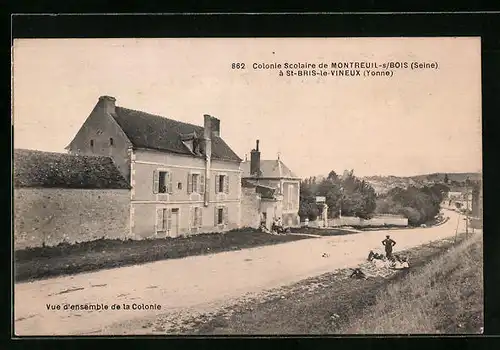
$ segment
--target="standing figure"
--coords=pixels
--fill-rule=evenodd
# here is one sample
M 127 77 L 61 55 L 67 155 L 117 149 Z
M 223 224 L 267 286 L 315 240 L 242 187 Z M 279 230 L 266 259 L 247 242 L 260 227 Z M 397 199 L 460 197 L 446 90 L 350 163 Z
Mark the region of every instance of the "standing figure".
M 387 235 L 386 238 L 382 242 L 385 248 L 386 256 L 388 259 L 392 259 L 392 249 L 395 244 L 396 246 L 396 242 L 395 241 L 391 239 L 389 235 Z

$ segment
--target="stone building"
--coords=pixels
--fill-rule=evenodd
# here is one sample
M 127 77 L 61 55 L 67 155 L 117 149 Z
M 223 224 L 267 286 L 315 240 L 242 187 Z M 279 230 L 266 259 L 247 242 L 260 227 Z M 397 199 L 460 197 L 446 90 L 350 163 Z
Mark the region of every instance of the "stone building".
M 157 237 L 171 237 L 201 233 L 226 231 L 240 226 L 241 204 L 241 186 L 240 159 L 220 136 L 220 120 L 205 114 L 202 126 L 190 124 L 148 113 L 117 106 L 115 97 L 101 96 L 91 113 L 67 148 L 69 153 L 77 155 L 101 155 L 111 157 L 131 187 L 128 237 L 134 239 Z
M 256 148 L 251 151 L 251 157 L 250 161 L 245 161 L 241 163 L 242 173 L 242 179 L 246 180 L 245 186 L 255 186 L 256 191 L 265 193 L 261 200 L 259 210 L 262 221 L 271 222 L 275 218 L 281 218 L 284 225 L 290 227 L 300 225 L 300 219 L 298 214 L 299 208 L 300 184 L 300 178 L 295 175 L 279 158 L 276 160 L 260 160 L 259 139 L 256 142 Z

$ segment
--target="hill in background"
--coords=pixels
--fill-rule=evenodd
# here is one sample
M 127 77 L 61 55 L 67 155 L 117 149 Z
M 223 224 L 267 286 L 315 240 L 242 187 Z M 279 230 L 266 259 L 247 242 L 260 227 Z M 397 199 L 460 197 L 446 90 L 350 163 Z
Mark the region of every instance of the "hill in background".
M 371 176 L 363 177 L 363 180 L 367 181 L 375 190 L 377 194 L 383 194 L 395 187 L 400 187 L 405 188 L 409 186 L 422 187 L 420 186 L 430 185 L 434 183 L 444 183 L 446 175 L 448 178 L 448 185 L 451 191 L 461 191 L 465 186 L 466 179 L 468 178 L 472 181 L 479 181 L 482 177 L 480 173 L 434 173 L 430 174 L 417 175 L 408 177 L 390 176 Z

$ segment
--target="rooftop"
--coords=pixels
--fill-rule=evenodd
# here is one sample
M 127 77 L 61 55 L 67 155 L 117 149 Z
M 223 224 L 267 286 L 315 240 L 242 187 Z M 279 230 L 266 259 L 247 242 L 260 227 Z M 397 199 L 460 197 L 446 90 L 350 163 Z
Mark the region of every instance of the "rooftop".
M 193 155 L 192 151 L 183 144 L 182 139 L 183 135 L 195 133 L 198 137 L 202 137 L 204 133 L 204 127 L 182 122 L 156 115 L 117 106 L 112 116 L 122 129 L 135 147 L 151 149 L 189 155 Z M 241 158 L 229 147 L 221 137 L 212 135 L 212 159 L 239 162 L 241 162 Z
M 264 178 L 273 178 L 280 179 L 278 178 L 296 179 L 300 179 L 280 160 L 260 160 L 260 169 L 262 174 L 261 177 Z M 252 177 L 250 174 L 250 161 L 246 161 L 241 163 L 242 177 Z
M 100 156 L 78 156 L 61 153 L 47 152 L 23 149 L 15 149 L 13 153 L 14 177 L 13 179 L 14 187 L 35 187 L 58 188 L 101 189 L 130 189 L 129 184 L 117 168 L 111 158 Z

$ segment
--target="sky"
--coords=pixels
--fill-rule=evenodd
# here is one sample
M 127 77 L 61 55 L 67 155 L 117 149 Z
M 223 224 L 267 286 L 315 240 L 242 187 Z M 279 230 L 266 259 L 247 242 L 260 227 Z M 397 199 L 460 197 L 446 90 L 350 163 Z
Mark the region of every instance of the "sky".
M 346 169 L 353 169 L 357 176 L 384 175 L 408 176 L 436 172 L 481 172 L 481 99 L 480 38 L 330 38 L 154 39 L 15 39 L 13 47 L 13 105 L 14 147 L 56 152 L 63 152 L 89 115 L 101 95 L 114 96 L 118 106 L 139 110 L 203 126 L 203 114 L 209 114 L 221 119 L 221 136 L 243 160 L 255 146 L 255 140 L 260 139 L 261 159 L 280 159 L 299 177 L 325 175 L 332 170 L 341 173 Z M 364 76 L 366 70 L 360 69 L 361 76 L 287 76 L 283 64 L 288 63 L 308 63 L 313 64 L 326 63 L 330 72 L 332 62 L 375 62 L 379 65 L 386 62 L 436 62 L 438 69 L 394 69 L 391 76 Z M 281 63 L 284 76 L 279 76 L 279 69 L 252 69 L 254 63 L 261 64 Z M 245 69 L 232 69 L 232 63 L 245 63 Z

